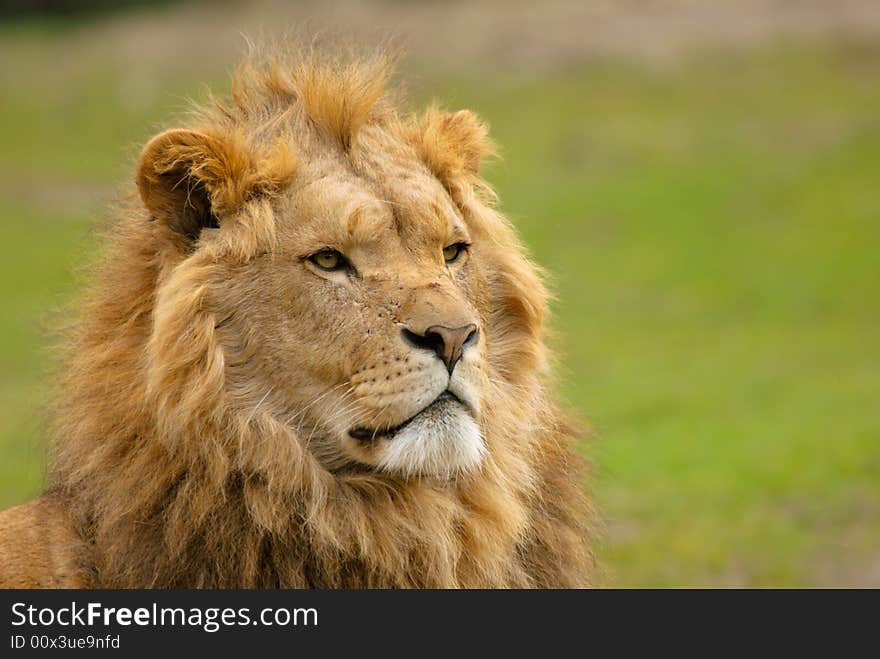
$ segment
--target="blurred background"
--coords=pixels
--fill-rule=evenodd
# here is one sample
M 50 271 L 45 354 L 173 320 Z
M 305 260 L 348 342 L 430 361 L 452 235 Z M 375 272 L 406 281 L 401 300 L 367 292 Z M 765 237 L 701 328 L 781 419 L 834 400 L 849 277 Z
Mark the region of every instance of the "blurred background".
M 599 548 L 608 586 L 880 586 L 880 4 L 872 0 L 689 0 L 418 2 L 395 0 L 311 2 L 0 0 L 0 507 L 24 502 L 44 483 L 46 406 L 51 379 L 50 327 L 77 287 L 77 269 L 95 250 L 92 227 L 108 214 L 111 201 L 132 188 L 133 163 L 141 144 L 209 87 L 223 93 L 248 36 L 333 31 L 370 45 L 394 35 L 407 53 L 399 72 L 414 106 L 438 97 L 448 109 L 472 108 L 488 120 L 505 156 L 487 174 L 534 255 L 553 275 L 563 395 L 598 431 L 583 449 L 597 465 L 592 487 L 607 520 Z

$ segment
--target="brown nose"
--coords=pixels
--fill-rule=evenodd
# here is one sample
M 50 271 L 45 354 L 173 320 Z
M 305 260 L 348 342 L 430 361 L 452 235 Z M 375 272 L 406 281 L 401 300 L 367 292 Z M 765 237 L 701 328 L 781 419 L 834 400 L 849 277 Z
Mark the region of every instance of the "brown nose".
M 464 326 L 453 328 L 442 325 L 433 325 L 426 328 L 422 335 L 405 328 L 402 330 L 403 338 L 416 347 L 433 351 L 446 365 L 448 371 L 451 375 L 457 363 L 461 358 L 464 350 L 467 346 L 475 343 L 478 336 L 478 330 L 475 324 L 471 323 Z

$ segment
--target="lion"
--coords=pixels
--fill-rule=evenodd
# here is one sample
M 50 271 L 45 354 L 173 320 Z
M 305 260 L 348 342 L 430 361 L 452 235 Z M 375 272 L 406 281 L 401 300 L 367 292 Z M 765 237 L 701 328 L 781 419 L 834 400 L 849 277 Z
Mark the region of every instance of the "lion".
M 554 400 L 547 334 L 547 290 L 479 170 L 494 150 L 485 124 L 471 111 L 446 112 L 435 105 L 418 114 L 405 113 L 389 80 L 393 64 L 384 56 L 342 58 L 301 51 L 297 56 L 250 55 L 234 74 L 231 95 L 199 105 L 179 126 L 149 140 L 137 161 L 136 189 L 109 229 L 104 249 L 71 327 L 53 415 L 53 448 L 47 488 L 36 500 L 0 513 L 0 585 L 7 587 L 126 588 L 538 588 L 592 586 L 596 571 L 591 537 L 595 514 L 585 490 L 585 465 L 575 449 L 579 428 Z

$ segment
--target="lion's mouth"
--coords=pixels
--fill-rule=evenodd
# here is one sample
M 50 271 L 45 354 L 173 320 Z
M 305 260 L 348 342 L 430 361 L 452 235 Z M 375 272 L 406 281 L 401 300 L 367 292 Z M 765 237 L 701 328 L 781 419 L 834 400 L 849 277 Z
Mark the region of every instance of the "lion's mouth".
M 437 410 L 446 405 L 454 404 L 463 405 L 462 401 L 454 394 L 447 389 L 431 402 L 419 411 L 401 423 L 392 427 L 381 429 L 372 429 L 364 427 L 356 427 L 349 430 L 349 435 L 354 439 L 365 444 L 371 443 L 383 438 L 391 438 L 419 417 Z

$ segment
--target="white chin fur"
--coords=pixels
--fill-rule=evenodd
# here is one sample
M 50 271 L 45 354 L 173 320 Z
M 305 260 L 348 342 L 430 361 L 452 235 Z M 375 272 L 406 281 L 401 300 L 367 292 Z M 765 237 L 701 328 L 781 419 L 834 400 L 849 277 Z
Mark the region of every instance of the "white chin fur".
M 377 467 L 385 471 L 400 473 L 406 476 L 427 475 L 449 478 L 479 469 L 486 451 L 485 444 L 479 428 L 472 416 L 466 412 L 459 403 L 445 404 L 441 409 L 429 411 L 417 417 L 392 437 L 384 441 Z

